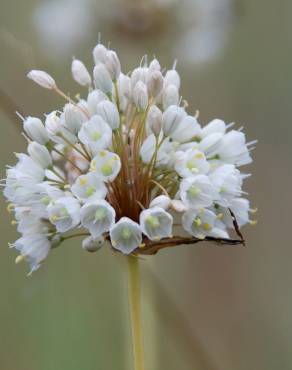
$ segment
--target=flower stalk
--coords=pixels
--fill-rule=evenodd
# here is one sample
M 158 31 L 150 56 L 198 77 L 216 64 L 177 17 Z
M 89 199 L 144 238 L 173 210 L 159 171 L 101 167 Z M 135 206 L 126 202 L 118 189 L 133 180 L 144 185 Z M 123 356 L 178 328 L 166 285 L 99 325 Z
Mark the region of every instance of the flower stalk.
M 127 256 L 128 282 L 128 293 L 129 303 L 130 319 L 132 335 L 133 361 L 134 359 L 134 370 L 144 370 L 144 356 L 143 335 L 141 313 L 141 298 L 140 279 L 139 258 L 135 256 Z

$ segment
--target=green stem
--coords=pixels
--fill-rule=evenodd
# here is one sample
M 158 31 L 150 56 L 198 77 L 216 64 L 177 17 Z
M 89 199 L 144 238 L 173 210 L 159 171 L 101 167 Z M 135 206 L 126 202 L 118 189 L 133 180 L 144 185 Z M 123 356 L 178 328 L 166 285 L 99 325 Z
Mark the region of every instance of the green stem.
M 134 357 L 134 370 L 144 370 L 143 338 L 141 316 L 141 306 L 140 301 L 141 297 L 140 288 L 139 260 L 137 257 L 129 256 L 127 257 L 128 269 L 128 292 L 129 300 L 130 318 L 132 333 L 133 359 Z

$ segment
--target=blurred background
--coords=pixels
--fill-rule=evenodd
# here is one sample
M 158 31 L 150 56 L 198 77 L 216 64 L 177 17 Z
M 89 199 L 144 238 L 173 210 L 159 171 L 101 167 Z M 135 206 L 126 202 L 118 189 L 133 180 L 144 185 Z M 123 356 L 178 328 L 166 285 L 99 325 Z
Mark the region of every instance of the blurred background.
M 5 172 L 5 165 L 15 163 L 13 153 L 25 150 L 25 142 L 20 134 L 21 126 L 13 111 L 39 116 L 62 105 L 61 100 L 27 80 L 25 74 L 32 68 L 44 69 L 54 76 L 63 90 L 75 95 L 80 89 L 71 79 L 70 67 L 73 55 L 92 67 L 91 51 L 101 32 L 102 39 L 118 52 L 125 72 L 138 65 L 143 54 L 157 57 L 163 66 L 170 67 L 176 58 L 182 78 L 182 94 L 188 100 L 191 113 L 199 108 L 201 124 L 217 117 L 243 126 L 249 140 L 257 138 L 259 143 L 254 154 L 255 162 L 247 169 L 254 174 L 246 183 L 253 206 L 258 207 L 258 226 L 243 229 L 248 247 L 217 247 L 204 244 L 166 250 L 142 261 L 143 304 L 147 365 L 146 370 L 292 370 L 292 320 L 291 223 L 292 155 L 292 2 L 288 0 L 144 0 L 9 0 L 0 0 L 0 120 L 1 177 Z M 1 197 L 0 300 L 0 368 L 18 370 L 132 370 L 125 268 L 125 260 L 104 249 L 95 255 L 84 252 L 77 241 L 68 242 L 51 254 L 43 267 L 30 278 L 26 276 L 27 266 L 14 264 L 15 253 L 7 248 L 7 243 L 17 238 Z

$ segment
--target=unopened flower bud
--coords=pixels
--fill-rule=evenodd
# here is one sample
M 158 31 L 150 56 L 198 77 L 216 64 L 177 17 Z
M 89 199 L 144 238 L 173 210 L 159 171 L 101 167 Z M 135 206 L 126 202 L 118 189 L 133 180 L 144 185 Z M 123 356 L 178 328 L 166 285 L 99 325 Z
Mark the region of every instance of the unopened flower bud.
M 162 113 L 160 109 L 157 106 L 153 105 L 152 105 L 148 112 L 147 119 L 148 126 L 151 131 L 155 136 L 159 136 L 160 133 L 162 128 Z
M 150 203 L 149 208 L 158 207 L 162 208 L 162 209 L 166 210 L 170 207 L 171 203 L 171 199 L 168 196 L 164 195 L 160 195 L 153 199 Z
M 149 71 L 151 72 L 156 71 L 160 71 L 161 69 L 160 63 L 159 63 L 157 59 L 153 59 L 149 65 Z
M 47 73 L 43 71 L 39 70 L 31 70 L 27 75 L 28 78 L 32 80 L 36 83 L 42 87 L 49 89 L 53 89 L 56 88 L 56 83 L 54 79 Z
M 93 75 L 94 73 L 94 80 L 96 88 L 100 89 L 103 92 L 108 95 L 112 93 L 112 80 L 110 75 L 104 64 L 98 63 L 94 68 Z
M 187 207 L 186 206 L 182 201 L 177 199 L 173 199 L 171 202 L 171 208 L 175 211 L 180 213 L 185 212 L 187 211 Z
M 96 239 L 95 239 L 91 236 L 89 236 L 82 241 L 82 248 L 87 251 L 90 252 L 95 252 L 102 248 L 103 245 L 105 241 L 105 237 L 101 236 Z
M 61 124 L 59 116 L 58 116 L 56 111 L 53 111 L 46 116 L 45 125 L 46 130 L 49 134 L 50 135 L 57 135 L 61 130 Z
M 45 169 L 52 165 L 52 159 L 50 154 L 48 150 L 45 146 L 40 144 L 36 142 L 31 142 L 28 146 L 28 152 L 31 158 L 43 168 Z
M 179 102 L 179 94 L 178 90 L 176 86 L 172 84 L 169 85 L 163 89 L 163 105 L 164 109 L 166 109 L 170 106 L 173 105 L 177 105 Z
M 82 123 L 84 123 L 87 119 L 86 117 L 79 108 L 70 103 L 69 103 L 65 105 L 64 111 L 65 125 L 69 130 L 71 132 L 74 134 L 78 133 L 81 127 Z
M 87 69 L 84 64 L 79 60 L 75 59 L 72 61 L 71 72 L 72 70 L 72 75 L 75 81 L 81 85 L 84 86 L 90 86 L 91 84 L 91 77 Z
M 33 117 L 29 117 L 24 121 L 23 126 L 26 133 L 32 140 L 37 142 L 43 145 L 47 143 L 49 139 L 48 135 L 44 126 L 40 119 Z
M 177 128 L 179 124 L 186 115 L 186 113 L 184 109 L 175 105 L 172 105 L 166 109 L 163 114 L 163 125 L 162 129 L 165 136 L 170 136 Z
M 121 65 L 119 59 L 115 51 L 110 50 L 106 55 L 105 65 L 107 69 L 111 76 L 112 80 L 116 81 L 118 78 L 121 72 Z
M 147 79 L 147 86 L 149 95 L 154 97 L 158 96 L 161 91 L 163 87 L 163 77 L 160 71 L 157 70 L 150 73 Z
M 96 111 L 97 114 L 101 116 L 106 123 L 114 130 L 118 128 L 120 124 L 120 119 L 118 111 L 116 105 L 109 101 L 104 100 L 98 104 Z
M 133 99 L 135 104 L 139 110 L 144 111 L 146 110 L 148 103 L 148 97 L 147 88 L 145 84 L 141 81 L 140 82 L 139 80 L 134 89 L 133 95 Z
M 139 67 L 135 69 L 134 69 L 131 75 L 131 86 L 133 91 L 136 85 L 139 81 L 146 83 L 147 76 L 148 70 L 148 68 L 143 67 Z
M 100 63 L 105 63 L 106 60 L 106 56 L 108 52 L 108 50 L 105 46 L 101 44 L 97 44 L 93 50 L 93 55 L 94 61 L 96 65 Z
M 100 102 L 106 100 L 108 100 L 107 96 L 102 92 L 99 90 L 92 90 L 88 95 L 87 102 L 89 111 L 92 115 L 96 114 L 97 107 Z
M 165 86 L 171 85 L 172 84 L 176 86 L 178 90 L 180 88 L 181 80 L 180 82 L 180 77 L 178 73 L 175 69 L 172 69 L 167 71 L 164 79 L 165 83 Z

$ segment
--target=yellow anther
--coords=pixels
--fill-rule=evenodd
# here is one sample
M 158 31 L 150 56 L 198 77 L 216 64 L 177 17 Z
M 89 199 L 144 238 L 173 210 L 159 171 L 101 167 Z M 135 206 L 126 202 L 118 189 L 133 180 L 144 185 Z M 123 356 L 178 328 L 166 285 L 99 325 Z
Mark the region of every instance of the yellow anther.
M 222 220 L 224 216 L 224 214 L 223 213 L 219 213 L 216 217 L 218 220 Z
M 15 263 L 18 264 L 23 261 L 25 260 L 25 256 L 23 255 L 18 255 L 15 260 Z
M 213 228 L 212 227 L 211 225 L 207 223 L 203 223 L 202 225 L 203 226 L 201 227 L 207 231 L 209 231 Z
M 200 208 L 199 211 L 199 213 L 203 214 L 204 212 L 205 214 L 205 208 Z
M 145 243 L 141 243 L 139 246 L 139 248 L 143 249 L 146 245 Z
M 112 240 L 111 243 L 114 248 L 117 244 L 116 241 Z
M 90 166 L 90 171 L 93 172 L 96 170 L 96 161 L 92 160 Z
M 54 222 L 58 221 L 59 217 L 56 215 L 52 215 L 54 216 L 51 216 L 50 220 L 53 222 Z
M 250 212 L 254 214 L 255 213 L 257 213 L 258 209 L 259 208 L 254 208 L 253 210 L 251 207 Z
M 196 159 L 200 159 L 204 158 L 204 157 L 203 153 L 197 153 L 195 156 Z
M 11 225 L 15 226 L 16 224 L 17 226 L 17 221 L 16 220 L 12 220 L 11 223 Z
M 201 226 L 202 222 L 200 218 L 196 218 L 194 222 L 195 222 L 196 226 L 199 226 L 197 227 Z
M 79 180 L 79 184 L 82 186 L 86 185 L 88 181 L 89 180 L 85 177 L 81 178 L 80 176 Z
M 257 224 L 259 222 L 256 220 L 250 220 L 249 223 L 253 226 Z

